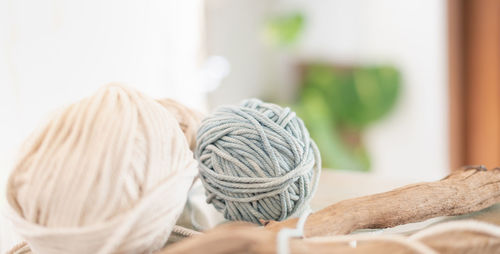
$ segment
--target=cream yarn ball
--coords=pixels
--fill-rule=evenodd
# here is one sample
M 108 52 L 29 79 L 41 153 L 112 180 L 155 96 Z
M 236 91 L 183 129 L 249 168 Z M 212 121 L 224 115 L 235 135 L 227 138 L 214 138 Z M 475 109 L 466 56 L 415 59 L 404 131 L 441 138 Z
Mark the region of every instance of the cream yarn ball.
M 22 147 L 20 157 L 11 174 L 8 184 L 7 197 L 11 210 L 8 217 L 34 253 L 149 253 L 163 246 L 184 206 L 188 191 L 197 173 L 196 164 L 187 142 L 174 116 L 156 101 L 132 89 L 119 85 L 107 85 L 89 98 L 84 99 L 57 112 L 46 125 L 36 131 Z
M 169 98 L 157 100 L 162 105 L 174 115 L 182 130 L 186 138 L 190 148 L 193 151 L 196 145 L 196 139 L 197 131 L 200 125 L 203 118 L 205 117 L 202 113 L 188 107 L 174 100 Z

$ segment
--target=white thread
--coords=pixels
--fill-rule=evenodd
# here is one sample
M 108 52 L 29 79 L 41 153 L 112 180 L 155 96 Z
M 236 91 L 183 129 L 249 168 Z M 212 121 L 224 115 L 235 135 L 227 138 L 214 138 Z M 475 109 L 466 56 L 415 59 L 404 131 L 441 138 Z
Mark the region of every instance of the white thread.
M 409 237 L 411 239 L 418 240 L 429 237 L 429 236 L 434 235 L 440 234 L 454 230 L 473 231 L 479 232 L 491 235 L 500 238 L 500 227 L 495 225 L 479 221 L 473 220 L 466 220 L 462 221 L 454 221 L 438 224 L 434 226 L 422 230 L 414 234 Z
M 350 247 L 352 248 L 356 248 L 357 246 L 357 240 L 353 240 L 349 242 Z
M 277 236 L 277 253 L 280 254 L 289 254 L 290 252 L 289 239 L 292 237 L 303 237 L 304 235 L 304 229 L 305 223 L 308 217 L 311 213 L 311 209 L 307 209 L 300 217 L 298 221 L 297 225 L 295 229 L 285 228 L 281 229 L 279 232 Z
M 422 254 L 437 254 L 437 252 L 432 249 L 424 244 L 418 241 L 414 241 L 405 237 L 398 235 L 376 235 L 365 233 L 366 234 L 348 235 L 334 236 L 318 237 L 306 239 L 306 241 L 315 242 L 346 242 L 350 247 L 355 248 L 360 241 L 385 241 L 398 243 L 402 245 L 406 246 Z
M 471 220 L 467 220 L 465 221 L 455 221 L 438 224 L 418 232 L 408 237 L 397 235 L 375 235 L 371 233 L 367 233 L 354 235 L 330 236 L 306 239 L 306 241 L 315 242 L 347 242 L 351 248 L 356 248 L 359 241 L 386 241 L 397 242 L 423 254 L 436 254 L 437 252 L 420 241 L 421 239 L 452 231 L 474 231 L 494 236 L 500 238 L 500 228 L 499 226 L 479 221 Z

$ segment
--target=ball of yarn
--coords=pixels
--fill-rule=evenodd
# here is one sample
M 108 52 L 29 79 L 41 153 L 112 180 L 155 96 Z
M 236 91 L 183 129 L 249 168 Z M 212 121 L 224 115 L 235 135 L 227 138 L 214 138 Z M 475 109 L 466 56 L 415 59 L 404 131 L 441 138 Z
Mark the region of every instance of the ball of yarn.
M 229 220 L 240 220 L 259 223 L 263 220 L 283 220 L 302 211 L 308 204 L 316 188 L 320 173 L 321 163 L 319 152 L 300 118 L 288 108 L 283 108 L 277 105 L 262 102 L 256 99 L 251 99 L 243 102 L 240 106 L 224 106 L 216 109 L 214 113 L 203 120 L 197 135 L 197 147 L 195 151 L 195 156 L 199 163 L 199 170 L 202 181 L 206 189 L 207 202 L 211 203 Z
M 203 114 L 184 105 L 172 99 L 167 98 L 158 100 L 158 102 L 174 115 L 182 130 L 183 131 L 188 143 L 191 150 L 194 150 L 196 143 L 196 133 L 202 120 L 204 116 Z
M 196 164 L 185 138 L 174 116 L 156 101 L 132 89 L 118 85 L 107 85 L 89 98 L 84 99 L 57 112 L 44 127 L 37 130 L 23 146 L 19 160 L 11 174 L 8 184 L 7 196 L 11 210 L 9 217 L 16 229 L 35 253 L 149 253 L 163 246 L 184 206 L 188 191 L 197 173 Z

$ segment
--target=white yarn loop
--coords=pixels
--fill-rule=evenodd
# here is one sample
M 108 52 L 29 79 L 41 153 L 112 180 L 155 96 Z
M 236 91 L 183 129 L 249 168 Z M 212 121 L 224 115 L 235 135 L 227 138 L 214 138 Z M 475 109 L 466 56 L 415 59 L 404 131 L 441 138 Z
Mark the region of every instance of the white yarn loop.
M 23 147 L 20 158 L 9 179 L 8 196 L 10 207 L 9 217 L 18 232 L 26 241 L 34 253 L 147 253 L 161 248 L 165 243 L 186 201 L 188 191 L 197 173 L 196 164 L 185 138 L 174 116 L 156 101 L 132 89 L 117 85 L 108 85 L 98 91 L 95 95 L 62 109 L 47 125 L 37 131 Z
M 500 228 L 499 226 L 488 223 L 475 220 L 463 220 L 461 221 L 454 221 L 442 223 L 436 225 L 420 231 L 410 236 L 409 238 L 414 240 L 418 240 L 432 236 L 452 231 L 473 231 L 482 233 L 494 236 L 500 238 Z
M 439 253 L 421 242 L 422 239 L 427 238 L 441 234 L 456 231 L 473 231 L 489 235 L 500 238 L 500 226 L 475 220 L 464 220 L 460 221 L 452 221 L 438 224 L 419 231 L 407 237 L 399 235 L 383 235 L 368 233 L 348 235 L 334 236 L 316 237 L 307 239 L 307 241 L 316 242 L 347 242 L 351 247 L 356 248 L 357 242 L 362 241 L 389 241 L 398 243 L 412 249 L 422 254 L 435 254 Z
M 312 211 L 308 208 L 299 218 L 297 225 L 295 229 L 285 228 L 281 229 L 278 233 L 277 238 L 277 254 L 289 254 L 290 252 L 289 239 L 293 237 L 304 237 L 304 228 L 306 221 L 308 217 L 311 213 Z
M 306 239 L 307 241 L 314 242 L 333 242 L 346 243 L 353 248 L 357 247 L 358 242 L 367 241 L 381 241 L 392 242 L 400 244 L 414 250 L 419 253 L 424 254 L 438 254 L 435 250 L 418 241 L 415 241 L 406 237 L 399 235 L 380 235 L 368 234 L 364 234 L 346 235 L 336 236 L 318 237 Z

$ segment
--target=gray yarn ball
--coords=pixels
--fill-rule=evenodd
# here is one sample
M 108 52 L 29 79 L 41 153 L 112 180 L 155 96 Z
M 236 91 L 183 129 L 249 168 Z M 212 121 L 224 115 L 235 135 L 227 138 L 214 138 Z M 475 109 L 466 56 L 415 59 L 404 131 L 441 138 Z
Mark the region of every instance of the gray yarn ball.
M 314 142 L 311 138 L 301 119 L 290 109 L 255 99 L 244 101 L 240 106 L 226 106 L 220 107 L 212 114 L 204 119 L 198 131 L 195 156 L 199 163 L 199 174 L 206 190 L 207 202 L 213 204 L 217 210 L 223 213 L 226 219 L 234 221 L 246 221 L 260 224 L 261 220 L 274 220 L 281 221 L 291 216 L 298 215 L 308 204 L 316 189 L 320 173 L 321 163 L 319 152 Z

